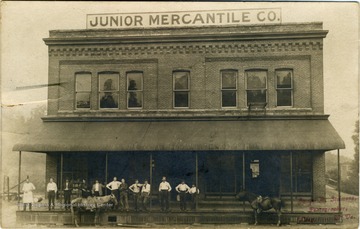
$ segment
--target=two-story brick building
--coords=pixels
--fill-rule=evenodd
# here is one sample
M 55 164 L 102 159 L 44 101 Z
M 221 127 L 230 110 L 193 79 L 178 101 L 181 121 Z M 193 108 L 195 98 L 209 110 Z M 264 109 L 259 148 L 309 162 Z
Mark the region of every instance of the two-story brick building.
M 50 37 L 44 39 L 49 51 L 49 82 L 47 115 L 43 119 L 44 131 L 14 146 L 14 150 L 46 153 L 46 178 L 54 177 L 60 187 L 65 178 L 110 181 L 113 176 L 123 177 L 131 183 L 135 179 L 151 179 L 154 194 L 162 176 L 167 176 L 172 185 L 176 185 L 181 179 L 196 183 L 204 196 L 222 197 L 232 195 L 242 189 L 265 195 L 286 197 L 306 196 L 316 200 L 325 197 L 325 151 L 344 148 L 344 144 L 324 113 L 323 41 L 328 31 L 322 29 L 322 23 L 295 23 L 291 24 L 162 28 L 79 30 L 62 30 L 50 31 Z

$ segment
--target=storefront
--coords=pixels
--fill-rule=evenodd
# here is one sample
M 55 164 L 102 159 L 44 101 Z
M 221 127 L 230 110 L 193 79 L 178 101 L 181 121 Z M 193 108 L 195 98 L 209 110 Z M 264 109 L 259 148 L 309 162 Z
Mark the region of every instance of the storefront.
M 227 198 L 244 189 L 258 194 L 288 198 L 307 197 L 313 200 L 325 198 L 325 151 L 344 148 L 344 144 L 324 113 L 323 72 L 323 40 L 328 32 L 322 28 L 322 23 L 271 24 L 243 25 L 175 26 L 140 28 L 65 30 L 50 31 L 50 36 L 44 40 L 49 49 L 49 83 L 47 115 L 43 119 L 43 131 L 36 136 L 31 136 L 14 146 L 14 151 L 25 151 L 47 153 L 46 178 L 54 177 L 60 188 L 66 177 L 73 180 L 85 179 L 90 183 L 97 179 L 107 183 L 115 176 L 126 179 L 130 183 L 137 179 L 150 179 L 155 197 L 161 177 L 165 175 L 174 187 L 184 178 L 188 184 L 195 183 L 200 189 L 204 200 Z M 101 22 L 91 18 L 92 25 Z

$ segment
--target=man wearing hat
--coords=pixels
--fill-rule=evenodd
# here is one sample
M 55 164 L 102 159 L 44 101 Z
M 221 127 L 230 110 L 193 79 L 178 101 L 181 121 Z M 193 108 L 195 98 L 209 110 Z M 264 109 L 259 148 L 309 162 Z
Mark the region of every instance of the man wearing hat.
M 161 211 L 165 211 L 163 210 L 169 211 L 169 194 L 172 189 L 170 185 L 166 180 L 166 179 L 165 175 L 162 179 L 162 181 L 159 186 L 160 199 L 161 207 Z

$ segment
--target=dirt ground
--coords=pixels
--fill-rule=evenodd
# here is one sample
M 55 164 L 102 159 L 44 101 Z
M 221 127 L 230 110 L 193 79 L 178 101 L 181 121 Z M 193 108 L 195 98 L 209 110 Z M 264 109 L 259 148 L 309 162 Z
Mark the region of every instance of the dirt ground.
M 343 223 L 339 225 L 284 225 L 280 228 L 289 228 L 293 229 L 297 228 L 302 229 L 336 228 L 338 229 L 342 228 L 351 229 L 359 228 L 359 197 L 342 193 L 341 197 L 342 199 Z M 244 228 L 254 229 L 273 228 L 279 228 L 275 225 L 255 225 L 235 224 L 219 225 L 203 224 L 201 225 L 167 225 L 131 226 L 133 227 L 127 226 L 99 227 L 97 228 L 153 228 L 186 229 L 207 228 L 211 229 Z M 12 202 L 2 201 L 1 217 L 2 215 L 1 224 L 1 228 L 72 228 L 70 227 L 51 226 L 41 225 L 17 225 L 16 220 L 16 212 L 18 209 L 16 202 Z M 331 212 L 337 211 L 338 204 L 337 197 L 337 191 L 327 186 L 327 199 L 326 203 L 320 202 L 297 201 L 295 206 L 305 211 L 322 212 L 326 211 Z M 85 228 L 93 228 L 91 227 L 82 227 Z

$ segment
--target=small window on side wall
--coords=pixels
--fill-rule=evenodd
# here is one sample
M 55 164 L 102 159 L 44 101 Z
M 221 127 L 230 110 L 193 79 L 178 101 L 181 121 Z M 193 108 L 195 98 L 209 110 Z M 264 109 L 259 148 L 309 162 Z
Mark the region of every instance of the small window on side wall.
M 173 103 L 175 108 L 188 108 L 189 106 L 189 98 L 190 90 L 189 85 L 190 75 L 189 71 L 174 71 L 173 74 Z
M 267 71 L 265 70 L 249 70 L 247 71 L 246 72 L 246 77 L 247 101 L 247 105 L 250 106 L 254 104 L 266 104 L 267 100 Z
M 100 109 L 109 109 L 118 108 L 119 106 L 119 73 L 116 73 L 110 72 L 108 73 L 99 73 L 99 97 Z
M 276 70 L 276 80 L 277 100 L 277 106 L 293 106 L 293 71 L 290 69 L 283 69 L 279 70 Z
M 222 107 L 236 107 L 237 105 L 237 71 L 233 70 L 222 70 L 221 73 L 221 82 L 222 102 Z
M 143 106 L 143 73 L 141 72 L 128 72 L 127 75 L 127 104 L 128 108 L 142 108 Z
M 75 84 L 76 90 L 76 109 L 90 109 L 91 105 L 90 103 L 91 89 L 91 73 L 76 73 L 75 76 L 76 86 Z

